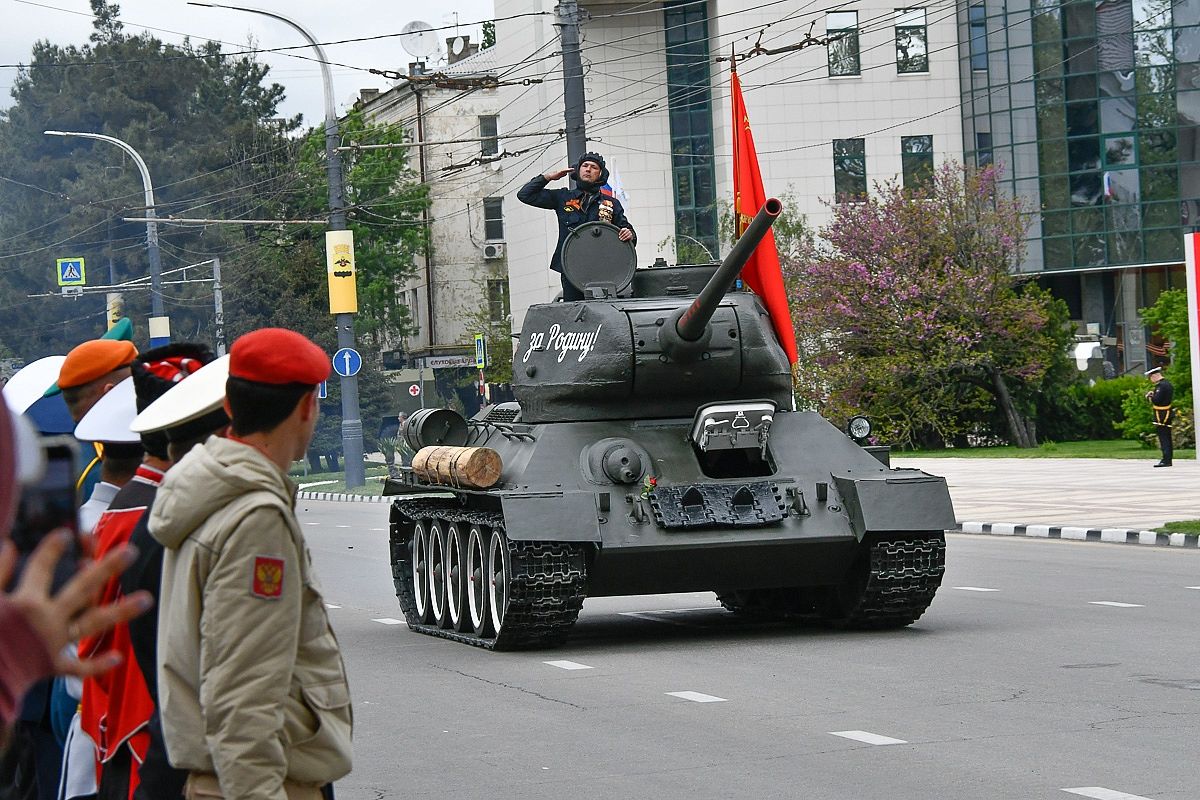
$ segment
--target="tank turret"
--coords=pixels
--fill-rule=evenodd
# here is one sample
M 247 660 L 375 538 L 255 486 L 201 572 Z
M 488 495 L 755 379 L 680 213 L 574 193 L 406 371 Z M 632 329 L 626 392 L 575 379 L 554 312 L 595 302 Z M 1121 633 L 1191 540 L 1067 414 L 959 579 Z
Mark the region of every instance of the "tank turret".
M 617 239 L 615 229 L 600 222 L 582 226 L 564 243 L 564 272 L 586 293 L 583 301 L 534 305 L 527 311 L 514 361 L 514 392 L 527 422 L 647 418 L 691 417 L 711 386 L 719 386 L 728 399 L 770 399 L 782 408 L 791 407 L 791 365 L 773 331 L 768 314 L 754 293 L 728 290 L 783 208 L 778 199 L 768 200 L 721 265 L 632 269 L 632 246 Z

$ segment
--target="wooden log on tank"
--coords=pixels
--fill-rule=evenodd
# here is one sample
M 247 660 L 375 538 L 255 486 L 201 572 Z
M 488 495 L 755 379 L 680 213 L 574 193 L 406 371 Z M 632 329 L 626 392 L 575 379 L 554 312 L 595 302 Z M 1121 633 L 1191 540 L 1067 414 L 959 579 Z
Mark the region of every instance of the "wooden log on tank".
M 426 482 L 458 488 L 487 489 L 496 484 L 500 477 L 503 465 L 499 453 L 491 448 L 483 447 L 427 446 L 418 451 L 412 459 L 412 471 Z

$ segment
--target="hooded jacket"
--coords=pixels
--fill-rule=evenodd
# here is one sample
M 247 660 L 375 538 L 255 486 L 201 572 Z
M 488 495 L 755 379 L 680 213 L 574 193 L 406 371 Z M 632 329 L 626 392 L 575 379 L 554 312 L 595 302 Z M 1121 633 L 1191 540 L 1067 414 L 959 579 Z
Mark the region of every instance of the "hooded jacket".
M 569 233 L 584 223 L 598 221 L 602 203 L 611 203 L 613 211 L 611 223 L 618 228 L 628 228 L 635 233 L 631 241 L 636 245 L 636 232 L 625 216 L 621 202 L 610 194 L 603 193 L 602 188 L 610 177 L 604 162 L 584 156 L 580 161 L 587 160 L 596 161 L 602 168 L 600 179 L 593 184 L 579 183 L 580 188 L 548 189 L 545 175 L 535 176 L 518 190 L 517 197 L 522 203 L 555 211 L 559 225 L 558 241 L 549 267 L 554 271 L 562 272 L 562 249 Z
M 321 786 L 350 772 L 352 715 L 344 666 L 294 513 L 295 486 L 257 448 L 215 436 L 183 457 L 167 474 L 150 514 L 149 531 L 165 547 L 158 628 L 158 676 L 163 732 L 171 762 L 178 768 L 217 775 L 224 796 L 241 800 L 285 800 L 284 781 Z

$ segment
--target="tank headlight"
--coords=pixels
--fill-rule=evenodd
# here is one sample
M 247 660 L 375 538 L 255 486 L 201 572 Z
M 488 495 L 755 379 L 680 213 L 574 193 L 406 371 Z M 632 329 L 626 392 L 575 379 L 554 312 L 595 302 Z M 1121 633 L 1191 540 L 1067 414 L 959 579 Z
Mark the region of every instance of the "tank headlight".
M 860 441 L 866 439 L 871 435 L 872 429 L 872 424 L 866 416 L 858 415 L 851 418 L 847 425 L 847 432 L 850 437 Z

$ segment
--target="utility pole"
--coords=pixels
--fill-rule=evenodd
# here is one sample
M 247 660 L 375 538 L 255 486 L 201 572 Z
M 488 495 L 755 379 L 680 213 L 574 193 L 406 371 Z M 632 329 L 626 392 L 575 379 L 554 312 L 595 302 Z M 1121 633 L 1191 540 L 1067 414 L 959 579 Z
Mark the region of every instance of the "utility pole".
M 223 307 L 223 301 L 220 257 L 214 257 L 212 261 L 214 305 L 214 335 L 217 356 L 222 356 L 226 354 L 226 346 Z
M 579 9 L 577 0 L 560 0 L 556 9 L 562 47 L 565 113 L 565 122 L 568 162 L 574 165 L 586 151 L 585 112 L 585 98 L 579 34 Z
M 330 215 L 326 238 L 327 257 L 329 261 L 330 311 L 334 316 L 339 350 L 356 348 L 352 314 L 357 313 L 357 302 L 352 237 L 348 230 L 343 193 L 342 167 L 338 150 L 340 144 L 331 70 L 324 50 L 314 35 L 298 22 L 274 11 L 231 4 L 190 0 L 189 5 L 227 9 L 266 16 L 284 23 L 301 35 L 316 53 L 322 75 L 325 112 L 325 138 L 326 166 Z M 341 375 L 342 436 L 346 488 L 356 488 L 365 484 L 362 427 L 357 375 Z

